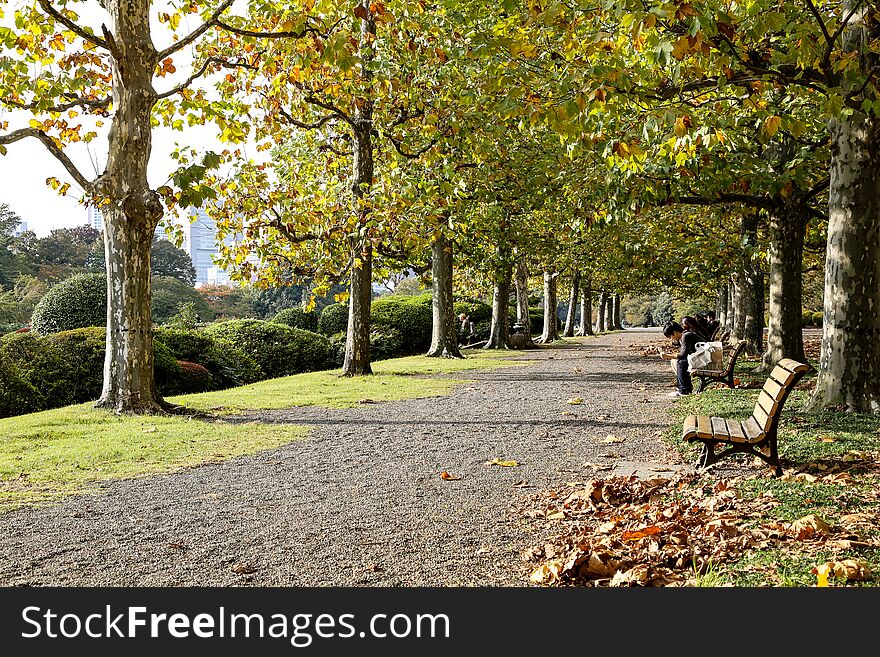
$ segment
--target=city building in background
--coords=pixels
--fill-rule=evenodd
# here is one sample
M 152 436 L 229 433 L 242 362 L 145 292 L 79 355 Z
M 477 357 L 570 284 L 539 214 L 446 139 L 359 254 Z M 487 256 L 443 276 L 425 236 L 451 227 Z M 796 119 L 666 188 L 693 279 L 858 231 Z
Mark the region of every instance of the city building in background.
M 196 287 L 207 285 L 229 285 L 233 284 L 228 272 L 213 261 L 218 254 L 219 246 L 216 235 L 217 231 L 215 222 L 204 209 L 191 208 L 184 218 L 173 220 L 183 236 L 183 243 L 181 247 L 190 257 L 196 272 Z M 87 211 L 87 224 L 101 232 L 104 228 L 104 221 L 101 212 L 90 206 Z M 164 223 L 160 223 L 155 232 L 157 239 L 167 239 Z M 228 236 L 224 241 L 228 244 L 234 243 L 234 236 Z
M 28 224 L 26 221 L 22 221 L 14 231 L 13 235 L 17 237 L 28 231 Z

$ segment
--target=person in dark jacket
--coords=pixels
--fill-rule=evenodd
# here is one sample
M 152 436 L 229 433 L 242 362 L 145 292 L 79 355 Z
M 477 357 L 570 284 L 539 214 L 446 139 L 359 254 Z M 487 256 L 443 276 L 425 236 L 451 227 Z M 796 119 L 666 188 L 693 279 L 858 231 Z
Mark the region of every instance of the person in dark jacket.
M 673 351 L 659 353 L 661 358 L 672 361 L 675 369 L 677 380 L 677 389 L 669 395 L 675 397 L 687 395 L 693 392 L 692 378 L 688 370 L 688 356 L 696 351 L 696 343 L 705 341 L 697 332 L 687 329 L 677 322 L 668 322 L 664 327 L 664 336 L 678 342 L 680 346 L 677 352 Z

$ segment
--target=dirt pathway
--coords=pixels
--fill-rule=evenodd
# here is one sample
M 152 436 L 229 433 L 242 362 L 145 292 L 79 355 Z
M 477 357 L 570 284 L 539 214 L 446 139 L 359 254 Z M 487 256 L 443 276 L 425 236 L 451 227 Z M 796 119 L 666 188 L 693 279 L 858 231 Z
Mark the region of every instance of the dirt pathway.
M 658 435 L 673 421 L 667 412 L 673 379 L 667 363 L 639 357 L 634 346 L 661 339 L 659 333 L 623 332 L 521 353 L 528 366 L 464 374 L 475 382 L 457 387 L 449 396 L 369 405 L 347 410 L 305 408 L 259 413 L 260 420 L 313 425 L 310 438 L 256 455 L 157 477 L 110 483 L 98 496 L 78 496 L 52 506 L 23 509 L 0 515 L 0 585 L 173 586 L 460 586 L 527 586 L 519 553 L 532 539 L 509 510 L 517 500 L 551 484 L 595 477 L 594 463 L 624 472 L 646 462 L 675 464 L 678 458 L 661 444 Z M 486 466 L 487 459 L 516 459 L 518 467 Z M 444 482 L 438 475 L 445 469 L 462 479 Z M 583 398 L 581 406 L 566 403 L 573 396 Z M 618 443 L 603 442 L 609 435 L 625 439 Z

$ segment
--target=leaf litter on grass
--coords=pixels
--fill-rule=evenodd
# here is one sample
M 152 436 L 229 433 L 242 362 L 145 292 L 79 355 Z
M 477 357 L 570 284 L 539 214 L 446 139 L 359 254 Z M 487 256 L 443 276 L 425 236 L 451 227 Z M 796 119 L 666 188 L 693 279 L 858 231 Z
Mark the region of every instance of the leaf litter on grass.
M 771 493 L 751 497 L 740 494 L 740 479 L 715 479 L 704 474 L 681 473 L 669 478 L 608 477 L 546 490 L 527 498 L 518 512 L 543 527 L 546 538 L 522 552 L 529 581 L 534 585 L 608 587 L 647 586 L 695 586 L 701 578 L 758 551 L 784 548 L 787 554 L 797 553 L 807 559 L 826 560 L 818 555 L 835 554 L 824 569 L 839 585 L 872 579 L 869 565 L 839 553 L 855 547 L 880 548 L 880 540 L 870 537 L 871 525 L 880 520 L 878 512 L 843 516 L 838 526 L 812 513 L 789 523 L 769 517 L 767 511 L 780 504 Z M 859 528 L 865 528 L 865 538 L 856 533 Z

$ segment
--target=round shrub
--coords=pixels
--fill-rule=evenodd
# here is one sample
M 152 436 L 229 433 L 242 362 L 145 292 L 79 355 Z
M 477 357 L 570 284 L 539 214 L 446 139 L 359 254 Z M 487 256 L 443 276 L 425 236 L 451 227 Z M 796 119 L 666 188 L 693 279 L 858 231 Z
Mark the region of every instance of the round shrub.
M 0 354 L 0 418 L 23 414 L 41 410 L 38 400 L 40 396 L 36 389 L 26 379 L 22 377 L 15 365 L 7 361 Z
M 812 322 L 815 326 L 819 327 L 823 326 L 824 317 L 823 312 L 817 311 L 812 314 Z
M 51 287 L 46 294 L 36 305 L 32 315 L 31 324 L 34 331 L 41 335 L 84 327 L 105 326 L 107 314 L 106 275 L 98 273 L 85 273 L 75 275 Z
M 224 342 L 238 347 L 255 360 L 267 378 L 271 378 L 327 368 L 329 364 L 330 354 L 330 342 L 326 337 L 312 332 L 262 320 L 248 319 L 238 319 L 215 323 L 205 329 L 206 333 Z
M 154 374 L 158 391 L 162 394 L 172 394 L 170 391 L 174 389 L 180 377 L 181 369 L 177 360 L 167 346 L 162 342 L 158 340 L 154 340 Z
M 318 331 L 318 321 L 319 317 L 317 313 L 313 311 L 306 311 L 299 307 L 292 307 L 283 310 L 276 314 L 271 321 L 289 326 L 314 332 Z
M 347 331 L 349 310 L 347 304 L 334 303 L 325 307 L 321 312 L 318 321 L 318 332 L 326 336 L 330 336 L 338 333 Z
M 345 332 L 342 332 L 329 336 L 330 348 L 330 355 L 329 359 L 331 367 L 341 368 L 344 363 L 347 336 Z
M 31 332 L 22 334 L 12 334 L 4 337 L 0 344 L 0 358 L 14 367 L 16 371 L 33 389 L 33 410 L 40 410 L 75 403 L 78 386 L 74 383 L 72 388 L 67 372 L 72 367 L 52 342 Z
M 151 306 L 151 312 L 154 323 L 161 324 L 175 320 L 181 311 L 181 307 L 190 307 L 200 322 L 211 321 L 214 315 L 204 296 L 198 290 L 175 277 L 167 276 L 153 276 L 151 282 L 152 297 Z
M 813 326 L 813 314 L 810 310 L 806 310 L 802 312 L 802 326 Z
M 543 332 L 544 318 L 544 312 L 543 308 L 529 308 L 530 331 L 533 336 L 541 334 Z
M 396 297 L 391 296 L 374 300 L 371 305 L 371 325 L 377 331 L 385 333 L 392 330 L 398 332 L 400 339 L 400 351 L 395 355 L 405 355 L 414 354 L 427 349 L 430 344 L 433 318 L 431 306 L 417 301 L 412 301 L 410 297 Z
M 208 370 L 212 376 L 214 389 L 223 389 L 261 380 L 265 376 L 255 360 L 239 348 L 219 340 L 203 331 L 195 330 L 164 328 L 156 328 L 155 339 L 165 344 L 177 360 L 199 364 Z

